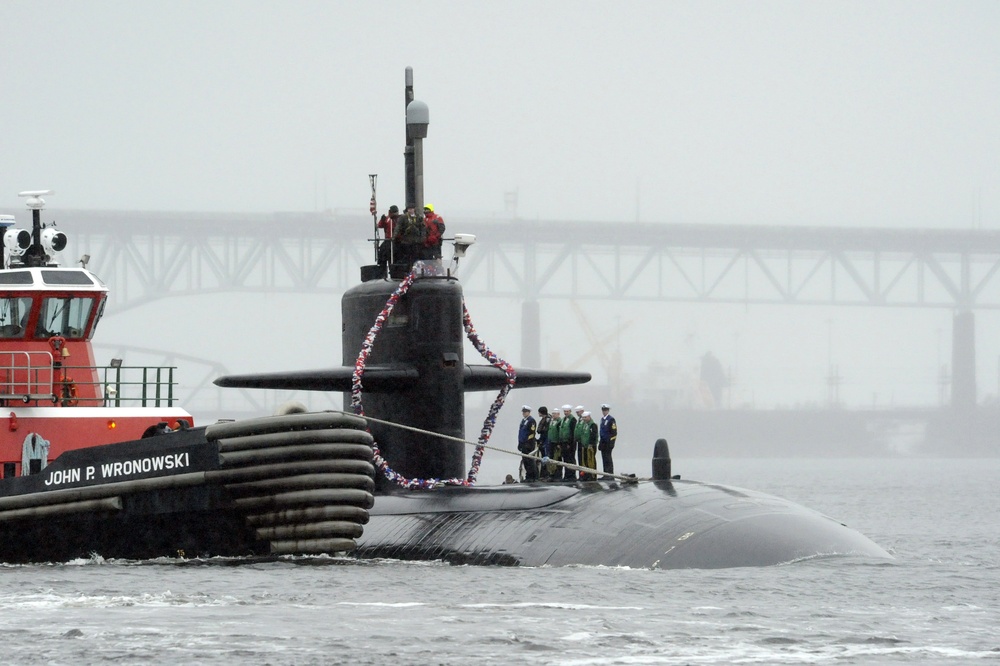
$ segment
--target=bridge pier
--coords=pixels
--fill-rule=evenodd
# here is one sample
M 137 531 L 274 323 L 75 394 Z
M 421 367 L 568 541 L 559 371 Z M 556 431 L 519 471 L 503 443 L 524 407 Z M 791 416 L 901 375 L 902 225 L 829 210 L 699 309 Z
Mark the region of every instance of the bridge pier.
M 530 300 L 522 303 L 521 327 L 521 355 L 520 360 L 521 366 L 529 368 L 541 368 L 540 333 L 540 308 L 538 300 Z
M 974 410 L 977 404 L 976 370 L 975 359 L 975 324 L 974 315 L 971 311 L 966 310 L 957 312 L 953 319 L 952 358 L 952 380 L 951 403 L 954 410 L 970 411 Z

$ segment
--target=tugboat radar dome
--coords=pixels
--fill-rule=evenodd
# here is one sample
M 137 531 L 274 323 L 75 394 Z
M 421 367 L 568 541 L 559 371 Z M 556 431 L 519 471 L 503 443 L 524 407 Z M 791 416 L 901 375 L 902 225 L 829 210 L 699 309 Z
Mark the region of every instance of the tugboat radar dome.
M 26 203 L 28 208 L 34 210 L 39 210 L 43 208 L 46 202 L 41 197 L 44 195 L 54 194 L 52 190 L 32 190 L 30 191 L 23 191 L 18 193 L 18 197 L 27 197 L 28 199 Z

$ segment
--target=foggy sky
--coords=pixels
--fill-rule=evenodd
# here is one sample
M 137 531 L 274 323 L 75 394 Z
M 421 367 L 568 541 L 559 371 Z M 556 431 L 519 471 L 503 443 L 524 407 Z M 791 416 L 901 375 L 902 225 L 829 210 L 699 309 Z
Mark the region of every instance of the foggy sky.
M 368 173 L 379 173 L 379 209 L 402 202 L 403 72 L 413 66 L 417 97 L 430 105 L 431 125 L 425 148 L 425 195 L 458 231 L 463 217 L 505 216 L 505 193 L 517 192 L 517 215 L 525 219 L 908 227 L 1000 228 L 1000 4 L 993 2 L 502 2 L 69 2 L 6 0 L 0 3 L 0 214 L 24 211 L 18 190 L 53 188 L 47 209 L 256 212 L 368 209 Z M 623 322 L 636 322 L 616 343 L 632 381 L 657 362 L 693 373 L 702 354 L 712 350 L 736 379 L 731 403 L 756 406 L 826 404 L 831 368 L 844 377 L 840 400 L 846 405 L 937 404 L 945 400 L 939 378 L 950 357 L 951 313 L 945 310 L 743 307 L 585 302 L 595 331 L 603 337 Z M 303 331 L 340 331 L 338 303 L 266 294 L 192 297 L 166 317 L 162 303 L 106 317 L 97 342 L 188 351 L 193 321 L 198 323 L 197 352 L 237 373 L 340 365 L 339 339 L 317 346 L 297 343 Z M 543 368 L 584 354 L 591 345 L 565 303 L 545 304 L 542 325 Z M 520 362 L 519 302 L 470 302 L 479 329 L 494 351 Z M 979 313 L 976 324 L 980 395 L 1000 393 L 1000 323 L 997 313 Z M 232 340 L 245 338 L 246 312 L 265 313 L 274 323 L 253 330 L 251 354 Z M 511 438 L 519 415 L 515 411 L 500 418 L 498 438 Z M 579 396 L 566 388 L 542 399 L 578 404 Z M 606 381 L 603 368 L 593 358 L 581 368 Z M 468 409 L 485 411 L 476 397 Z
M 52 188 L 51 208 L 259 212 L 367 207 L 369 173 L 379 173 L 382 208 L 402 198 L 403 68 L 414 66 L 417 97 L 430 106 L 431 124 L 425 155 L 427 200 L 455 215 L 503 213 L 505 192 L 518 192 L 517 215 L 531 219 L 799 224 L 853 226 L 997 227 L 1000 223 L 1000 4 L 993 2 L 504 2 L 83 2 L 5 0 L 0 6 L 0 157 L 0 210 L 20 209 L 19 189 Z

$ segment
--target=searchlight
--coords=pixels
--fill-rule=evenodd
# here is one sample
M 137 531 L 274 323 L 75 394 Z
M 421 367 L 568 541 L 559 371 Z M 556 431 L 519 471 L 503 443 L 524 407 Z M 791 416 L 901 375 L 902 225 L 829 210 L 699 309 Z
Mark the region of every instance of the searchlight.
M 62 251 L 67 246 L 67 238 L 65 234 L 52 228 L 46 228 L 41 231 L 40 239 L 44 250 L 49 255 Z
M 31 246 L 31 235 L 29 231 L 21 229 L 11 228 L 4 231 L 4 247 L 11 255 L 20 256 Z

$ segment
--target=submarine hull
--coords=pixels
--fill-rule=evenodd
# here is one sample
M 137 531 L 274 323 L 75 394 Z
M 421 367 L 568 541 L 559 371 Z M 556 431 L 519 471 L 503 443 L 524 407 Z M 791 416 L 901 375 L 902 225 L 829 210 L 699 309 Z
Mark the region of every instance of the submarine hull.
M 458 564 L 485 564 L 519 566 L 597 565 L 669 569 L 771 566 L 817 557 L 852 556 L 892 559 L 888 553 L 865 536 L 827 516 L 780 498 L 747 490 L 690 481 L 676 480 L 629 483 L 598 481 L 569 484 L 526 484 L 489 488 L 450 488 L 427 491 L 400 491 L 378 497 L 354 555 L 363 558 L 390 558 L 408 560 L 440 560 Z

